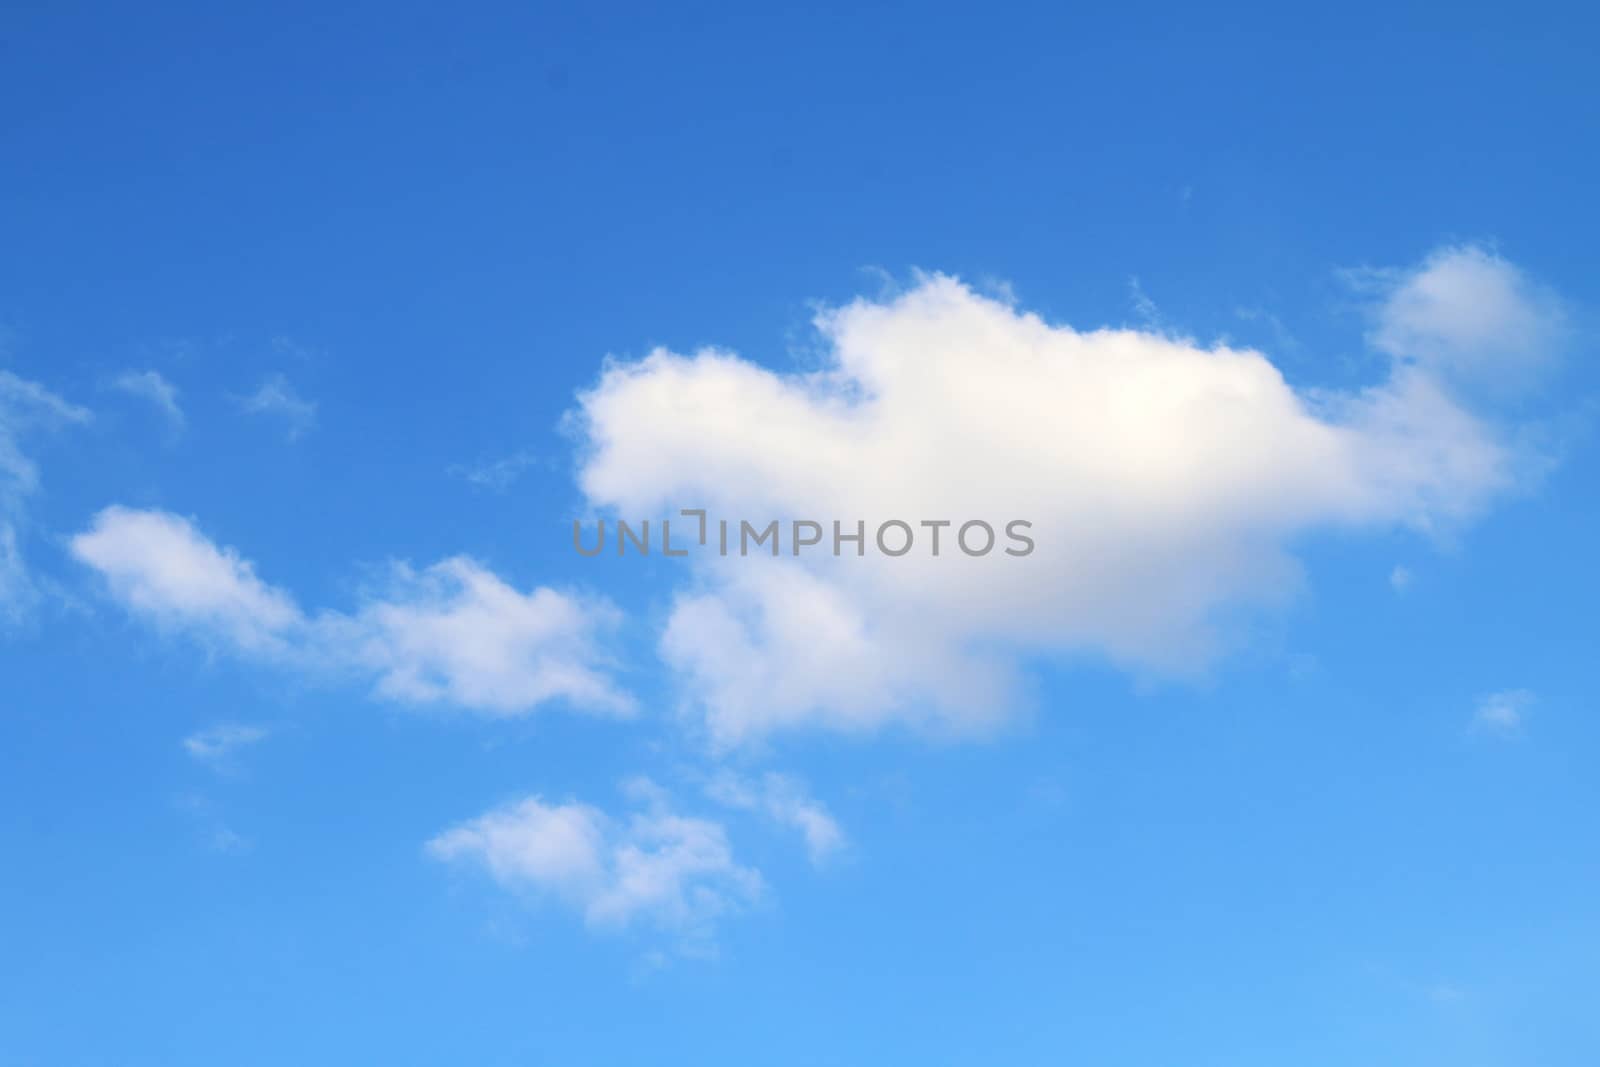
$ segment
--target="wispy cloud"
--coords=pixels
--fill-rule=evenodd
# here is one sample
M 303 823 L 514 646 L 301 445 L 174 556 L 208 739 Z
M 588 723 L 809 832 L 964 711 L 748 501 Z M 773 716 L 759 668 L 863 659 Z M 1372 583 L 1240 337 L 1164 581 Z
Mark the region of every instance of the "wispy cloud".
M 176 806 L 195 826 L 206 846 L 216 852 L 226 854 L 241 854 L 249 851 L 252 846 L 250 840 L 230 827 L 209 797 L 198 793 L 187 793 L 176 798 Z
M 318 348 L 303 343 L 286 335 L 276 335 L 270 339 L 269 346 L 275 354 L 304 363 L 318 359 L 322 354 Z
M 0 624 L 15 625 L 22 621 L 39 597 L 39 590 L 29 570 L 22 549 L 26 499 L 37 490 L 40 478 L 37 465 L 23 449 L 23 440 L 33 432 L 53 430 L 66 425 L 87 423 L 93 417 L 87 409 L 71 404 L 39 384 L 0 369 Z
M 782 825 L 798 831 L 804 839 L 811 862 L 820 865 L 839 851 L 845 844 L 844 832 L 824 805 L 810 796 L 803 784 L 790 776 L 769 772 L 757 778 L 744 778 L 725 770 L 707 782 L 706 793 L 714 800 L 728 807 L 759 813 Z
M 472 465 L 455 465 L 449 468 L 449 473 L 478 487 L 496 492 L 504 492 L 522 476 L 526 470 L 537 462 L 537 457 L 532 452 L 520 451 L 509 456 Z
M 269 736 L 270 731 L 263 726 L 237 723 L 222 723 L 197 732 L 185 738 L 182 743 L 184 750 L 197 761 L 214 769 L 223 769 L 237 752 L 260 742 Z
M 153 370 L 134 371 L 130 370 L 122 373 L 110 383 L 113 388 L 151 403 L 164 416 L 174 429 L 181 429 L 185 424 L 185 416 L 178 400 L 178 389 L 158 372 Z
M 1164 330 L 1164 320 L 1159 308 L 1152 298 L 1145 291 L 1139 278 L 1133 275 L 1128 281 L 1130 303 L 1139 321 L 1152 330 Z
M 1241 306 L 1235 309 L 1235 316 L 1243 321 L 1264 326 L 1271 339 L 1272 348 L 1280 354 L 1288 355 L 1297 354 L 1303 346 L 1277 315 L 1262 308 Z
M 1489 694 L 1480 700 L 1473 715 L 1472 724 L 1476 731 L 1504 736 L 1514 735 L 1522 731 L 1528 712 L 1536 701 L 1536 695 L 1527 689 L 1512 689 Z
M 315 424 L 318 404 L 302 397 L 283 374 L 274 374 L 263 381 L 253 393 L 239 399 L 240 406 L 246 412 L 278 418 L 284 421 L 288 440 L 296 441 Z
M 1395 565 L 1391 571 L 1389 577 L 1389 584 L 1396 593 L 1403 593 L 1409 590 L 1416 578 L 1410 569 L 1402 565 Z

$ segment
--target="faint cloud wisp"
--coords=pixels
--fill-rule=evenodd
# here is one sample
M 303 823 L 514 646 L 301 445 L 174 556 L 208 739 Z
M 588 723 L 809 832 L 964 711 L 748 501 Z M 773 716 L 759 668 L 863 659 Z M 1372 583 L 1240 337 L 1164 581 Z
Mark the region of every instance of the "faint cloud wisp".
M 264 415 L 282 420 L 286 427 L 287 439 L 292 442 L 297 440 L 314 426 L 317 414 L 317 404 L 301 396 L 283 374 L 274 374 L 265 379 L 253 393 L 238 399 L 241 409 L 248 413 Z

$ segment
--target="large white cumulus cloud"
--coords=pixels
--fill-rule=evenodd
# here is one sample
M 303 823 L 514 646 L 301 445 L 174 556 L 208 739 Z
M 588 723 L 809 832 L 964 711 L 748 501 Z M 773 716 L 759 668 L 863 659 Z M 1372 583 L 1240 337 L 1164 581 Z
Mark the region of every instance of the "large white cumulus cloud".
M 716 741 L 735 744 L 781 727 L 819 724 L 856 731 L 898 720 L 963 729 L 994 720 L 1016 701 L 1018 657 L 1034 652 L 1100 655 L 1137 670 L 1184 671 L 1202 667 L 1226 647 L 1229 620 L 1293 593 L 1299 576 L 1290 548 L 1298 535 L 1320 528 L 1448 527 L 1468 519 L 1515 479 L 1515 458 L 1491 424 L 1460 402 L 1437 367 L 1449 349 L 1486 350 L 1471 328 L 1398 309 L 1383 346 L 1396 356 L 1385 379 L 1359 391 L 1313 392 L 1293 388 L 1264 354 L 1131 330 L 1079 331 L 978 294 L 954 278 L 931 275 L 891 300 L 860 300 L 816 318 L 829 355 L 819 371 L 782 375 L 723 351 L 654 352 L 640 362 L 612 365 L 580 400 L 581 486 L 592 505 L 633 519 L 698 507 L 728 518 L 866 521 L 869 531 L 885 520 L 1031 520 L 1034 554 L 972 558 L 948 549 L 935 560 L 922 548 L 901 558 L 807 555 L 699 560 L 677 600 L 660 645 Z M 1506 274 L 1488 328 L 1540 313 Z M 1421 272 L 1440 268 L 1437 257 L 1412 275 L 1390 277 L 1386 300 L 1410 306 Z M 1429 351 L 1403 357 L 1407 337 L 1425 337 Z M 1493 282 L 1469 270 L 1474 286 Z

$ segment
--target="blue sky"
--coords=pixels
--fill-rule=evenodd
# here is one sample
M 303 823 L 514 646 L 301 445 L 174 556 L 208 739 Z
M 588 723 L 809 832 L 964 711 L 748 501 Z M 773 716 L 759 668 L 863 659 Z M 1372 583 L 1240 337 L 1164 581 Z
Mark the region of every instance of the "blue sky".
M 0 41 L 0 1065 L 441 1063 L 1591 1065 L 1600 1053 L 1595 636 L 1596 408 L 1593 15 L 1575 6 L 1095 9 L 910 5 L 834 9 L 163 5 L 143 10 L 10 4 Z M 1030 520 L 1039 549 L 1028 557 L 621 557 L 573 552 L 572 521 L 672 519 L 693 506 L 738 520 Z

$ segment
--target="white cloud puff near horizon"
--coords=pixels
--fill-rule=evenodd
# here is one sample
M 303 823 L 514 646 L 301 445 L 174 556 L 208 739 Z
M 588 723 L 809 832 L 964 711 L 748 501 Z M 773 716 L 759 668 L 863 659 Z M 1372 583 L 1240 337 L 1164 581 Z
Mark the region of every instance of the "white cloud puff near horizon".
M 820 370 L 782 374 L 723 350 L 655 351 L 635 363 L 613 363 L 581 398 L 572 420 L 581 438 L 579 485 L 596 511 L 635 518 L 703 507 L 728 518 L 885 521 L 1029 519 L 1037 548 L 1029 557 L 902 556 L 699 559 L 677 596 L 659 646 L 716 745 L 739 745 L 787 728 L 821 727 L 860 732 L 897 722 L 963 733 L 1004 719 L 1027 686 L 1021 663 L 1032 654 L 1099 656 L 1134 672 L 1183 673 L 1203 670 L 1230 647 L 1230 623 L 1284 603 L 1301 584 L 1292 544 L 1307 532 L 1411 529 L 1426 535 L 1460 528 L 1518 482 L 1526 460 L 1507 431 L 1454 387 L 1460 365 L 1516 378 L 1549 361 L 1557 307 L 1501 258 L 1471 245 L 1438 251 L 1412 270 L 1375 275 L 1374 345 L 1389 361 L 1381 380 L 1348 391 L 1295 389 L 1263 353 L 1129 329 L 1080 331 L 977 293 L 955 278 L 931 274 L 889 300 L 861 300 L 820 313 L 814 322 L 827 347 Z

